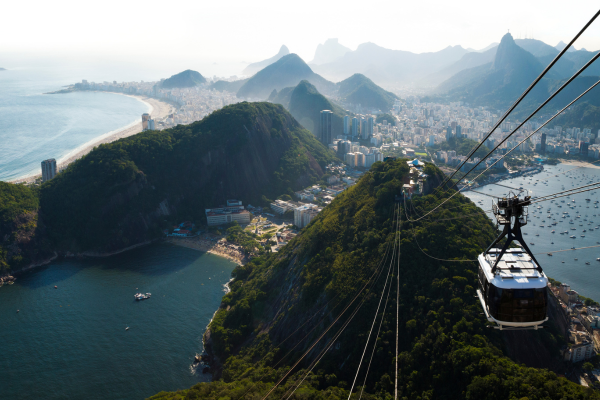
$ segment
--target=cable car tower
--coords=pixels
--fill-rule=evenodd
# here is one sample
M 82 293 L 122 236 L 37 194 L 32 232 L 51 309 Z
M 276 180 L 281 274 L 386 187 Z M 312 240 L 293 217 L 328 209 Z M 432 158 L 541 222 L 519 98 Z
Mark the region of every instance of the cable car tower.
M 547 287 L 548 279 L 522 237 L 521 227 L 527 225 L 528 206 L 531 202 L 530 196 L 526 196 L 522 199 L 514 195 L 500 199 L 493 206 L 493 212 L 499 225 L 503 225 L 503 230 L 499 237 L 478 257 L 479 265 L 479 287 L 477 294 L 487 319 L 496 324 L 495 329 L 504 330 L 539 329 L 543 323 L 547 321 Z M 513 241 L 518 241 L 522 248 L 509 248 Z M 505 237 L 506 241 L 501 249 L 495 246 Z

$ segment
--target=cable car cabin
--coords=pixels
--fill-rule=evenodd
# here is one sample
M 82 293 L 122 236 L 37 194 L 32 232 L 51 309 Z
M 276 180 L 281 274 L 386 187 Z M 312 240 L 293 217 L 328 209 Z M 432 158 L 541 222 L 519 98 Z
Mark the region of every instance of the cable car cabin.
M 477 293 L 488 320 L 497 324 L 496 329 L 504 330 L 511 329 L 538 329 L 542 323 L 548 320 L 547 313 L 547 287 L 548 279 L 529 254 L 520 248 L 507 249 L 498 263 L 493 274 L 492 268 L 501 252 L 499 248 L 492 248 L 478 257 L 479 265 L 479 287 Z

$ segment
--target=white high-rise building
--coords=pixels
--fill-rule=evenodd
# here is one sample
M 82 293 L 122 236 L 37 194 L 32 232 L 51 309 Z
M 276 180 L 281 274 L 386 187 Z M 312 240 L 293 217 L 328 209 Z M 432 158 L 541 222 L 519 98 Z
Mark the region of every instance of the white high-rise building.
M 346 135 L 348 135 L 350 131 L 350 119 L 348 115 L 346 115 L 345 117 L 344 115 L 343 129 L 343 133 Z
M 41 162 L 42 176 L 42 182 L 45 182 L 55 177 L 57 173 L 57 167 L 56 160 L 54 159 L 48 159 Z

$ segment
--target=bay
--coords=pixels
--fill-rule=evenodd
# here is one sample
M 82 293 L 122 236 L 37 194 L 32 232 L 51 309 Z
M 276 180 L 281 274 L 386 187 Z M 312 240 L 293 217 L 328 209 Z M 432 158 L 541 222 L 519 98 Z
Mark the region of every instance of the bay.
M 102 135 L 141 121 L 141 114 L 150 111 L 149 105 L 134 98 L 117 94 L 97 92 L 78 92 L 51 95 L 43 93 L 59 90 L 66 85 L 81 81 L 87 74 L 87 72 L 53 68 L 28 67 L 7 70 L 0 73 L 0 149 L 0 180 L 6 181 L 41 172 L 40 161 L 50 158 L 60 159 L 79 147 Z
M 123 254 L 104 259 L 62 260 L 21 275 L 14 284 L 0 287 L 0 315 L 2 319 L 0 340 L 0 399 L 143 399 L 162 390 L 170 391 L 187 388 L 211 377 L 191 368 L 194 355 L 202 351 L 202 334 L 219 305 L 235 264 L 221 257 L 167 244 L 160 244 L 133 250 Z M 135 302 L 135 292 L 152 293 L 151 299 Z

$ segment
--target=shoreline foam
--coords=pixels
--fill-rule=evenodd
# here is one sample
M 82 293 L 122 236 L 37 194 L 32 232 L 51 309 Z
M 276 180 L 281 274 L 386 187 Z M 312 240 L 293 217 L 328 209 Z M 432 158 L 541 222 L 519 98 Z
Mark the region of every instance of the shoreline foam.
M 72 150 L 57 160 L 57 169 L 62 169 L 78 159 L 89 153 L 95 147 L 101 144 L 109 143 L 142 132 L 141 116 L 140 118 L 124 126 L 98 136 Z M 172 106 L 169 104 L 150 97 L 125 94 L 113 92 L 108 92 L 133 98 L 147 105 L 149 109 L 148 113 L 155 119 L 164 117 L 170 113 Z M 34 173 L 9 180 L 7 181 L 13 183 L 32 182 L 41 177 L 41 173 Z

